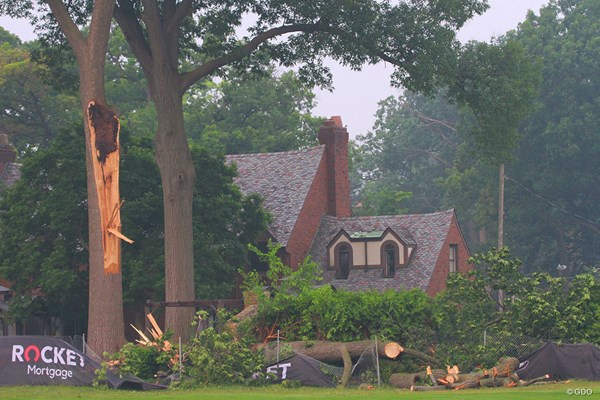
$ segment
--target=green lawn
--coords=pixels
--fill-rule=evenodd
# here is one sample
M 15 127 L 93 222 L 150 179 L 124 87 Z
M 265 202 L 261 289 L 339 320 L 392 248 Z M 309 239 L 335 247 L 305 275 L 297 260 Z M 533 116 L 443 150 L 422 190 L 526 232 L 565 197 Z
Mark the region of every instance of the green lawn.
M 169 389 L 160 391 L 140 392 L 104 389 L 65 387 L 0 387 L 0 400 L 31 399 L 138 399 L 161 400 L 167 399 L 186 400 L 207 399 L 211 400 L 224 399 L 247 400 L 280 399 L 305 399 L 309 400 L 328 399 L 350 400 L 355 399 L 436 399 L 442 398 L 457 399 L 475 399 L 479 400 L 498 399 L 539 399 L 600 398 L 600 382 L 591 382 L 573 381 L 571 382 L 521 388 L 500 389 L 473 389 L 457 391 L 411 392 L 407 390 L 381 389 L 366 391 L 355 389 L 322 389 L 306 388 L 288 389 L 277 386 L 258 388 L 225 387 L 221 388 L 208 388 L 192 390 Z M 592 389 L 593 395 L 568 395 L 569 389 Z

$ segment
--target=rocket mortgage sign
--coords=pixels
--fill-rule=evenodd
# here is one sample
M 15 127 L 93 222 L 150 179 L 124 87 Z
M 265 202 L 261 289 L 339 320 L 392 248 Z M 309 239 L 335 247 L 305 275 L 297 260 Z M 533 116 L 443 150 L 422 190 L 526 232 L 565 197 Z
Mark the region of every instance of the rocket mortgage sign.
M 39 385 L 53 385 L 92 386 L 96 377 L 95 371 L 101 367 L 99 363 L 90 358 L 66 342 L 56 337 L 26 336 L 9 336 L 0 338 L 0 386 Z M 134 376 L 120 377 L 107 370 L 105 383 L 111 388 L 144 390 L 153 389 L 164 389 L 166 386 L 146 382 Z
M 60 339 L 52 337 L 18 336 L 0 337 L 0 385 L 91 385 L 95 376 L 95 371 L 98 365 L 69 344 Z

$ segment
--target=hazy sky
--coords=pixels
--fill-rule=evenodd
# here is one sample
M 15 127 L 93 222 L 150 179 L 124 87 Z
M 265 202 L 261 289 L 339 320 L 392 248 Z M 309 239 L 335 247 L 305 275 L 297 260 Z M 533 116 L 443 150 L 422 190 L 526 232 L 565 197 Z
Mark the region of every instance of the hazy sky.
M 317 105 L 313 114 L 328 117 L 339 114 L 352 136 L 365 133 L 372 128 L 375 119 L 374 115 L 379 101 L 391 95 L 399 95 L 399 90 L 389 87 L 389 77 L 393 69 L 390 65 L 381 64 L 366 67 L 361 71 L 354 71 L 333 62 L 329 65 L 332 69 L 335 89 L 331 92 L 317 90 Z M 541 6 L 548 3 L 548 0 L 490 0 L 490 9 L 483 15 L 469 21 L 459 33 L 459 39 L 464 42 L 470 40 L 488 41 L 492 37 L 501 35 L 509 30 L 516 28 L 519 22 L 523 21 L 528 10 L 533 10 L 537 14 Z M 12 33 L 20 36 L 22 40 L 27 41 L 35 38 L 31 28 L 26 21 L 16 21 L 0 16 L 0 25 Z

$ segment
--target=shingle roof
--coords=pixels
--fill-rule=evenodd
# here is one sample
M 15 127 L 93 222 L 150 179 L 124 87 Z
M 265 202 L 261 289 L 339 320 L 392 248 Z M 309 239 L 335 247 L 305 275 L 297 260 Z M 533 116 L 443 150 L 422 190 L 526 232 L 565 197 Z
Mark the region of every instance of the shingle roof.
M 226 155 L 226 162 L 237 164 L 238 176 L 234 181 L 241 189 L 244 194 L 256 193 L 263 197 L 266 210 L 271 213 L 273 218 L 269 228 L 270 233 L 282 246 L 286 246 L 315 176 L 325 150 L 325 146 L 322 145 L 303 150 L 272 153 Z
M 0 191 L 2 186 L 9 187 L 16 183 L 20 178 L 21 173 L 20 169 L 23 164 L 12 162 L 8 162 L 0 172 Z
M 454 216 L 454 209 L 435 213 L 389 216 L 339 218 L 328 216 L 322 217 L 319 229 L 314 239 L 309 253 L 312 259 L 323 266 L 323 283 L 329 283 L 337 288 L 355 291 L 373 290 L 384 291 L 388 289 L 398 290 L 403 289 L 419 288 L 426 290 L 432 275 L 437 260 L 450 228 L 451 223 Z M 411 256 L 409 266 L 397 269 L 393 278 L 383 278 L 381 269 L 351 269 L 348 279 L 336 279 L 334 271 L 327 270 L 327 244 L 343 229 L 347 232 L 384 230 L 389 227 L 407 244 L 417 245 Z

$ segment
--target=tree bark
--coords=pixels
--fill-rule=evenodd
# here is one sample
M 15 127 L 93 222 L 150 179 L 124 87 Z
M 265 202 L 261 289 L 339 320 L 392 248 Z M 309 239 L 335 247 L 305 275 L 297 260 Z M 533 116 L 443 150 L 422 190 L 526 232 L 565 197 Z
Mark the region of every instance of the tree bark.
M 449 389 L 447 387 L 442 385 L 430 386 L 418 386 L 414 385 L 410 387 L 411 392 L 412 391 L 436 391 L 445 390 Z
M 175 8 L 161 9 L 157 0 L 144 0 L 143 26 L 134 14 L 127 9 L 118 7 L 115 10 L 115 17 L 137 59 L 142 66 L 157 113 L 158 130 L 155 137 L 155 158 L 160 171 L 163 194 L 165 241 L 165 300 L 169 302 L 176 301 L 193 301 L 195 297 L 193 246 L 192 211 L 193 192 L 195 183 L 195 172 L 187 142 L 184 126 L 182 100 L 186 88 L 178 71 L 178 43 L 180 26 L 185 16 L 191 12 L 191 1 L 180 2 Z M 186 342 L 192 333 L 190 327 L 196 310 L 188 307 L 170 307 L 165 310 L 165 328 L 173 330 L 175 338 L 181 337 Z
M 340 383 L 343 388 L 347 386 L 351 376 L 353 364 L 352 366 L 352 360 L 349 352 L 346 346 L 341 346 L 341 356 L 343 361 L 344 367 L 343 373 L 341 378 Z
M 526 381 L 521 381 L 518 386 L 528 386 L 536 383 L 545 381 L 549 379 L 550 379 L 550 375 L 546 374 L 546 375 L 540 377 L 534 378 L 530 380 Z
M 312 341 L 308 342 L 304 341 L 288 342 L 281 344 L 291 347 L 294 351 L 326 363 L 338 363 L 342 361 L 342 348 L 345 347 L 348 351 L 351 357 L 355 359 L 361 356 L 363 352 L 374 345 L 374 341 L 370 340 L 361 340 L 363 341 L 347 342 L 317 341 Z M 272 344 L 265 345 L 265 355 L 268 360 L 274 351 Z M 384 345 L 378 346 L 378 357 L 386 357 L 383 347 Z
M 195 181 L 195 172 L 184 129 L 182 103 L 182 98 L 176 90 L 177 86 L 175 77 L 165 79 L 170 74 L 166 74 L 156 76 L 153 85 L 153 96 L 157 111 L 158 121 L 158 129 L 155 140 L 155 155 L 161 176 L 163 193 L 165 241 L 165 301 L 195 301 L 193 245 L 192 210 L 193 193 Z M 184 342 L 190 338 L 191 326 L 195 312 L 195 308 L 185 307 L 167 307 L 165 317 L 165 328 L 173 330 L 175 339 L 181 337 Z
M 417 374 L 413 373 L 396 373 L 391 375 L 390 374 L 389 382 L 390 386 L 407 389 L 413 387 L 416 379 Z
M 80 99 L 83 116 L 86 144 L 86 162 L 88 199 L 89 261 L 88 346 L 100 356 L 103 352 L 115 352 L 125 343 L 122 296 L 122 277 L 120 271 L 115 274 L 104 274 L 104 251 L 102 243 L 102 226 L 92 160 L 93 155 L 87 113 L 88 102 L 94 100 L 105 104 L 104 68 L 114 4 L 114 0 L 99 1 L 95 2 L 87 38 L 83 36 L 69 15 L 65 6 L 61 0 L 46 0 L 47 3 L 75 53 L 79 69 L 80 79 Z
M 518 359 L 513 357 L 504 357 L 499 360 L 499 364 L 495 366 L 490 370 L 486 370 L 489 376 L 503 377 L 510 377 L 517 368 L 519 364 Z

